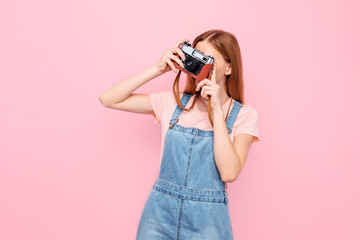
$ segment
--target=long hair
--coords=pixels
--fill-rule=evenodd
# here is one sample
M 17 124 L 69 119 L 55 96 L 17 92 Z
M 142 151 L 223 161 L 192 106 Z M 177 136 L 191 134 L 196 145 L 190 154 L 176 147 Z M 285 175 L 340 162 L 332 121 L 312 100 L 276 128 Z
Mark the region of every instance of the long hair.
M 197 36 L 192 44 L 194 48 L 198 42 L 202 41 L 206 41 L 210 43 L 212 47 L 220 53 L 226 62 L 230 63 L 231 69 L 231 74 L 226 76 L 225 86 L 228 96 L 238 101 L 243 104 L 245 104 L 244 99 L 243 73 L 242 62 L 241 54 L 239 45 L 236 38 L 233 34 L 219 29 L 207 31 Z M 185 89 L 182 92 L 190 94 L 195 94 L 193 103 L 187 110 L 181 105 L 179 89 L 179 80 L 181 71 L 179 71 L 175 79 L 173 86 L 173 94 L 175 99 L 177 103 L 182 109 L 186 111 L 190 111 L 194 107 L 197 100 L 200 95 L 200 91 L 196 92 L 196 86 L 195 79 L 187 74 Z M 212 123 L 211 118 L 209 111 L 209 118 Z

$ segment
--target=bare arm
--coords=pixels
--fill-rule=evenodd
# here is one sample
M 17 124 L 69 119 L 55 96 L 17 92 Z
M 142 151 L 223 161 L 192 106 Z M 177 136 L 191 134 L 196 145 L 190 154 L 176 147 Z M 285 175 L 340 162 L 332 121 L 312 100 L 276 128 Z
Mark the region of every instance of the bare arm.
M 243 167 L 247 158 L 250 147 L 252 142 L 253 136 L 249 134 L 240 134 L 236 136 L 232 144 L 227 129 L 226 124 L 224 120 L 222 110 L 214 110 L 214 155 L 216 164 L 223 182 L 230 182 L 235 181 Z
M 177 42 L 174 47 L 170 49 L 166 49 L 161 59 L 155 65 L 150 67 L 144 71 L 126 79 L 118 83 L 105 91 L 100 95 L 99 99 L 102 104 L 106 107 L 120 110 L 132 112 L 149 114 L 153 114 L 153 111 L 149 96 L 148 94 L 132 94 L 136 89 L 158 76 L 172 69 L 176 72 L 177 70 L 174 65 L 173 60 L 183 66 L 183 64 L 178 57 L 173 54 L 176 53 L 184 59 L 186 58 L 184 54 L 178 46 L 185 41 L 189 41 L 188 39 L 184 39 Z
M 102 93 L 99 98 L 100 102 L 106 107 L 121 110 L 134 112 L 141 113 L 152 113 L 152 108 L 148 94 L 133 94 L 133 90 L 134 91 L 141 86 L 156 77 L 162 74 L 158 68 L 154 65 L 144 71 L 122 81 L 113 86 Z

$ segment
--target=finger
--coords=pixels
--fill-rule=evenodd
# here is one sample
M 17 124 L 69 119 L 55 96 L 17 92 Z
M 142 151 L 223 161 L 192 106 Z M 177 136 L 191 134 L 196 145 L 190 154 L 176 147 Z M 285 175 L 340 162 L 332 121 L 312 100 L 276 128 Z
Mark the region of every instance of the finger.
M 176 74 L 177 70 L 176 68 L 170 59 L 167 58 L 166 61 L 168 64 Z
M 167 55 L 168 57 L 176 62 L 181 66 L 183 66 L 183 64 L 179 58 L 180 57 L 175 56 L 172 52 L 170 53 L 166 53 L 166 57 Z
M 214 89 L 213 90 L 212 86 L 208 86 L 204 85 L 201 89 L 202 93 L 209 91 L 213 91 Z
M 202 90 L 200 94 L 204 99 L 208 100 L 208 96 L 204 93 L 206 92 Z
M 180 64 L 184 69 L 185 67 L 182 61 L 184 61 L 185 57 L 184 53 L 178 48 L 177 48 L 175 49 L 174 50 L 175 53 L 173 53 L 178 55 L 175 55 L 179 58 L 181 58 L 180 62 L 182 63 Z
M 215 93 L 215 92 L 211 90 L 207 90 L 203 92 L 205 93 L 204 94 L 208 97 L 210 96 L 211 98 Z
M 174 45 L 174 48 L 178 47 L 181 43 L 185 42 L 189 42 L 191 40 L 187 39 L 183 39 L 179 41 Z
M 211 95 L 209 94 L 213 91 L 207 90 L 205 90 L 203 91 L 205 96 Z
M 214 93 L 213 91 L 209 90 L 205 90 L 204 92 L 203 90 L 204 99 L 205 97 L 207 101 L 209 98 L 210 96 L 211 98 Z
M 197 85 L 196 90 L 196 91 L 200 90 L 201 87 L 205 84 L 205 80 L 200 81 Z
M 184 62 L 186 57 L 183 51 L 179 48 L 176 48 L 175 50 L 181 58 Z
M 202 87 L 202 90 L 205 91 L 209 90 L 213 90 L 213 87 L 211 86 L 206 86 L 206 85 Z
M 205 84 L 212 85 L 212 82 L 208 79 L 206 78 L 201 81 L 199 83 L 196 88 L 198 90 Z
M 213 85 L 213 82 L 207 78 L 206 78 L 201 81 L 203 84 L 204 85 L 205 84 L 211 86 Z

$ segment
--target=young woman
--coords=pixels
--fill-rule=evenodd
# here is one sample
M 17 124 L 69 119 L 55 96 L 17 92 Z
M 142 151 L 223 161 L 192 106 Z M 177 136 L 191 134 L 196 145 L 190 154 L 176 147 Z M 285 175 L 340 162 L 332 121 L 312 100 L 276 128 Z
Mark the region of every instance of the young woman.
M 152 114 L 156 123 L 161 122 L 162 130 L 161 157 L 159 175 L 147 199 L 141 215 L 136 236 L 136 240 L 190 239 L 209 240 L 207 239 L 224 240 L 234 239 L 229 212 L 228 194 L 226 188 L 226 183 L 234 181 L 238 176 L 245 163 L 251 144 L 259 142 L 258 125 L 258 114 L 256 109 L 249 105 L 245 105 L 244 101 L 242 67 L 240 48 L 234 35 L 228 32 L 220 30 L 210 30 L 196 37 L 192 46 L 206 54 L 214 57 L 215 61 L 214 69 L 210 79 L 207 78 L 199 82 L 188 75 L 184 92 L 175 91 L 175 86 L 178 82 L 181 71 L 176 68 L 174 64 L 184 67 L 185 56 L 179 46 L 189 39 L 179 40 L 172 49 L 166 49 L 161 59 L 153 66 L 140 73 L 121 82 L 107 90 L 100 96 L 100 100 L 103 105 L 110 108 L 139 113 Z M 172 92 L 168 91 L 148 94 L 133 94 L 133 91 L 154 78 L 170 70 L 178 73 Z

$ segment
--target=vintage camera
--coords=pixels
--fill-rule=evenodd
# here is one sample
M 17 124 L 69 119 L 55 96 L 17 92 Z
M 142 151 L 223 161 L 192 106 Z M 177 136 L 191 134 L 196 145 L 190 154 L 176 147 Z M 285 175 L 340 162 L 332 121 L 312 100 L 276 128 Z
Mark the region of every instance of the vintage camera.
M 200 81 L 210 76 L 209 75 L 209 74 L 212 69 L 214 65 L 214 60 L 213 56 L 209 55 L 205 55 L 204 53 L 197 49 L 192 47 L 190 43 L 186 42 L 184 42 L 180 47 L 180 49 L 184 52 L 185 56 L 185 60 L 184 61 L 180 58 L 179 58 L 183 63 L 185 68 L 182 68 L 179 64 L 172 60 L 175 66 L 175 67 L 194 78 Z M 179 57 L 177 53 L 174 54 Z

